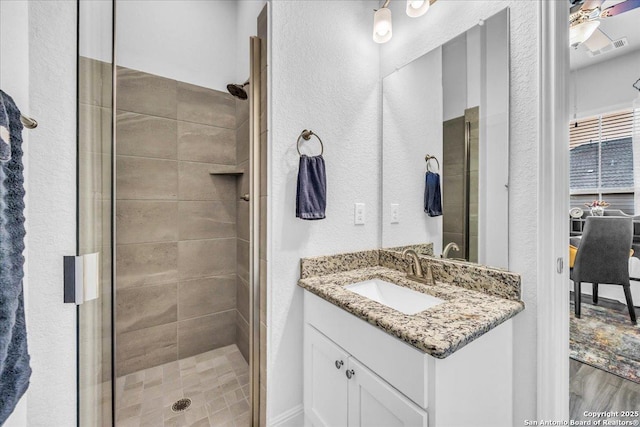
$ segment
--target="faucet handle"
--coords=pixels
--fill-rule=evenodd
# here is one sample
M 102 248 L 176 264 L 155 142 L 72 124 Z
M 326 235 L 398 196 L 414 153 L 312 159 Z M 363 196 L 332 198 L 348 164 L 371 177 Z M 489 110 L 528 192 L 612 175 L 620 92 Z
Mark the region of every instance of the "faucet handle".
M 419 258 L 415 250 L 411 249 L 405 249 L 402 253 L 404 258 L 410 258 L 413 262 L 409 264 L 409 269 L 408 274 L 413 276 L 422 277 L 423 273 Z
M 427 263 L 427 269 L 424 275 L 425 280 L 426 284 L 433 285 L 435 285 L 435 280 L 433 276 L 432 268 L 431 264 L 428 260 Z

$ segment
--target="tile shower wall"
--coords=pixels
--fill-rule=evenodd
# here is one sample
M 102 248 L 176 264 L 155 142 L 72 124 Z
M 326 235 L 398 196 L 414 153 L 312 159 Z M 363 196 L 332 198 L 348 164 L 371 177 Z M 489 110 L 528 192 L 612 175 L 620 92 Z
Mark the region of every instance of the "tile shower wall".
M 229 94 L 125 68 L 119 68 L 117 93 L 116 224 L 116 290 L 117 377 L 235 343 L 237 334 L 248 349 L 248 327 L 241 322 L 245 306 L 248 311 L 247 272 L 236 265 L 248 256 L 248 225 L 236 228 L 237 219 L 248 224 L 248 210 L 244 217 L 238 210 L 237 179 L 231 175 L 209 175 L 213 165 L 237 165 L 238 153 L 244 159 L 243 149 L 236 147 L 236 134 L 243 138 L 242 119 L 236 120 L 236 100 Z

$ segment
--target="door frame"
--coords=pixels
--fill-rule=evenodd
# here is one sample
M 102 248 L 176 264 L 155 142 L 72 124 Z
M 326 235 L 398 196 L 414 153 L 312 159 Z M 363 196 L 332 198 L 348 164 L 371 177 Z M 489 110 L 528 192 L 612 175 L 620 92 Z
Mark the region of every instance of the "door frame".
M 540 36 L 539 53 L 540 68 L 539 83 L 539 139 L 538 164 L 538 195 L 537 312 L 537 419 L 569 420 L 569 295 L 566 284 L 569 279 L 568 268 L 568 231 L 567 211 L 569 204 L 569 155 L 568 151 L 569 131 L 569 95 L 568 91 L 569 69 L 569 47 L 568 8 L 566 2 L 539 1 L 540 22 L 539 31 Z

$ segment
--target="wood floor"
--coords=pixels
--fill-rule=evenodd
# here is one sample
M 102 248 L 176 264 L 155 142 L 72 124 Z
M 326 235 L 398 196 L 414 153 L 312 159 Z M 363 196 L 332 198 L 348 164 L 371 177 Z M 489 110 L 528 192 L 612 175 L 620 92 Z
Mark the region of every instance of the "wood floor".
M 584 411 L 627 411 L 640 409 L 640 384 L 635 383 L 617 376 L 574 360 L 570 360 L 570 417 L 574 420 L 586 420 L 594 418 L 584 416 Z M 630 418 L 619 418 L 622 420 Z
M 583 416 L 585 411 L 627 411 L 640 409 L 640 385 L 607 372 L 571 359 L 570 364 L 570 417 L 574 420 L 592 420 L 595 418 Z M 621 312 L 628 312 L 626 306 L 616 301 L 600 298 L 599 305 Z M 583 304 L 591 304 L 591 296 L 582 294 Z M 623 420 L 633 420 L 633 418 L 613 418 Z

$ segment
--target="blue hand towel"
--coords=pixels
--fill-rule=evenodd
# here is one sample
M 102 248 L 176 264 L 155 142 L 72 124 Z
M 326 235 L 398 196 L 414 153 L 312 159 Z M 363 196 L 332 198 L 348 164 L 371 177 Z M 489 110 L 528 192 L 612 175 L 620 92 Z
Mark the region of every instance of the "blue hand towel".
M 300 157 L 297 184 L 296 207 L 296 217 L 306 220 L 317 220 L 325 218 L 326 200 L 326 176 L 324 160 L 322 156 L 311 156 L 301 155 Z
M 0 426 L 5 422 L 28 387 L 31 371 L 29 360 L 24 312 L 23 287 L 22 288 L 24 258 L 23 256 L 25 231 L 24 224 L 24 195 L 22 155 L 22 125 L 20 119 L 20 112 L 10 96 L 0 90 L 0 129 L 9 129 L 9 142 L 4 131 L 1 142 L 10 148 L 10 156 L 3 156 L 8 159 L 0 162 Z
M 430 217 L 441 216 L 442 214 L 441 195 L 440 178 L 439 173 L 427 172 L 425 178 L 424 205 L 424 210 Z

